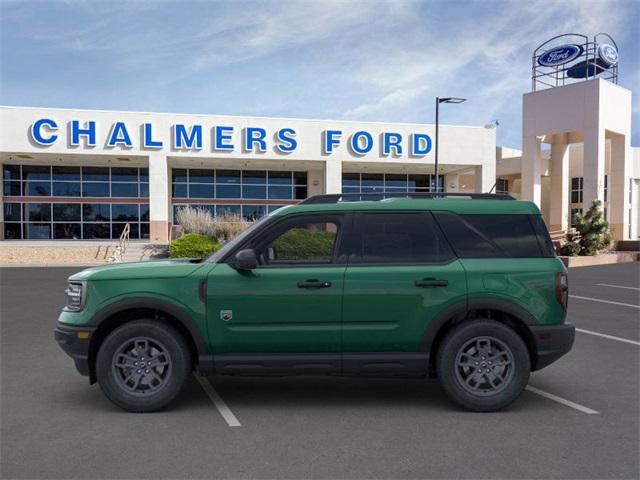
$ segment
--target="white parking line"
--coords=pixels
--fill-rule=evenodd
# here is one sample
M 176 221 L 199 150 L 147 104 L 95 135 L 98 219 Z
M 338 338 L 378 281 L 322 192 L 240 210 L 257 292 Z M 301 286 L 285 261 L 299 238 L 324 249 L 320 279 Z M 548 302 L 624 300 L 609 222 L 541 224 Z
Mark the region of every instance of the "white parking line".
M 595 414 L 599 414 L 599 412 L 584 406 L 565 399 L 539 389 L 530 385 L 526 385 L 526 390 L 569 407 L 579 411 L 583 413 L 591 415 Z
M 638 305 L 623 303 L 607 300 L 585 297 L 574 295 L 569 295 L 570 299 L 571 298 L 596 302 L 611 304 L 622 306 L 630 307 L 638 309 L 640 309 L 640 305 Z
M 614 288 L 626 289 L 640 291 L 640 288 L 636 287 L 625 286 L 599 283 L 595 285 L 598 286 L 602 286 Z
M 588 334 L 621 342 L 628 343 L 634 345 L 640 346 L 640 342 L 632 340 L 614 336 L 600 333 L 582 329 L 576 328 L 575 330 L 578 332 Z
M 194 375 L 217 409 L 226 422 L 231 427 L 239 427 L 242 425 L 224 401 L 210 383 L 206 377 L 198 373 L 194 373 Z

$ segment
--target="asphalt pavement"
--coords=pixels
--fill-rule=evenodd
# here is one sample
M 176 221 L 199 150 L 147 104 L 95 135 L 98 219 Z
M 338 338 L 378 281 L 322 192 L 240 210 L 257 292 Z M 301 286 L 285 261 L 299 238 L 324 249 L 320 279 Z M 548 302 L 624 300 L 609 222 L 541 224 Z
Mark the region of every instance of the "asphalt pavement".
M 578 328 L 574 350 L 558 362 L 532 375 L 529 389 L 506 411 L 486 414 L 470 413 L 453 406 L 435 380 L 379 379 L 349 379 L 314 377 L 278 378 L 242 378 L 215 376 L 192 380 L 184 393 L 167 411 L 150 414 L 128 414 L 109 403 L 98 387 L 76 373 L 71 361 L 53 341 L 52 331 L 64 298 L 65 278 L 79 269 L 55 268 L 0 268 L 1 395 L 0 400 L 0 471 L 2 478 L 173 478 L 177 479 L 218 478 L 639 478 L 640 263 L 571 269 L 569 318 Z

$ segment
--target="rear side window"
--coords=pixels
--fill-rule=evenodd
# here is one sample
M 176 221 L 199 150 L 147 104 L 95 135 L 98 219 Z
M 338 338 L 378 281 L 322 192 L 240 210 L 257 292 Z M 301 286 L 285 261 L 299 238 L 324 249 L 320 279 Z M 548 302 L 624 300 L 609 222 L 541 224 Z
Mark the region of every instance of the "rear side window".
M 464 258 L 488 258 L 495 257 L 534 258 L 544 256 L 550 256 L 547 250 L 543 253 L 544 244 L 539 243 L 537 230 L 533 216 L 529 215 L 458 215 L 450 213 L 438 212 L 435 216 L 459 257 Z
M 542 252 L 543 256 L 548 257 L 555 257 L 555 249 L 547 228 L 541 215 L 532 215 L 530 218 L 532 222 L 540 245 Z
M 421 212 L 414 213 L 363 213 L 358 216 L 359 233 L 352 257 L 352 262 L 359 263 L 438 263 L 445 262 L 454 258 L 454 254 L 429 213 Z

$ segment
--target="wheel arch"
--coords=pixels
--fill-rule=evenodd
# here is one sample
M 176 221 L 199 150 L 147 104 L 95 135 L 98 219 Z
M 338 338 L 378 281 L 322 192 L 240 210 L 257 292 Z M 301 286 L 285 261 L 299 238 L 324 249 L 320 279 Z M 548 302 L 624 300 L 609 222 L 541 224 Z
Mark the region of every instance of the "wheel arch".
M 91 324 L 96 327 L 90 339 L 88 357 L 90 382 L 94 384 L 96 380 L 95 365 L 98 350 L 103 341 L 113 330 L 126 323 L 137 319 L 146 318 L 154 319 L 171 325 L 181 333 L 188 344 L 194 365 L 206 368 L 211 361 L 204 334 L 188 313 L 180 307 L 170 302 L 154 298 L 138 297 L 129 298 L 112 303 L 99 311 L 92 317 Z
M 455 326 L 464 321 L 475 318 L 480 318 L 498 321 L 510 327 L 522 338 L 530 355 L 532 370 L 534 370 L 537 362 L 537 350 L 534 336 L 528 325 L 538 325 L 536 318 L 524 309 L 508 301 L 490 298 L 476 298 L 450 306 L 444 310 L 429 323 L 423 339 L 422 349 L 429 353 L 429 375 L 435 375 L 435 363 L 439 346 L 444 338 Z

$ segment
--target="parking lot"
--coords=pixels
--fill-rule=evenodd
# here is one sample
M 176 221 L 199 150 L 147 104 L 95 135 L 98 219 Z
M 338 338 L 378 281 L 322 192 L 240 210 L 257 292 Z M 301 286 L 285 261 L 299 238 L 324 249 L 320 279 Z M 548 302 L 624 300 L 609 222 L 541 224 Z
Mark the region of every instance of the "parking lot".
M 569 318 L 577 327 L 575 347 L 569 355 L 531 377 L 530 388 L 506 411 L 488 414 L 468 413 L 452 405 L 435 380 L 379 379 L 349 379 L 314 377 L 256 379 L 214 376 L 190 381 L 187 390 L 169 410 L 152 414 L 128 414 L 111 405 L 98 387 L 77 374 L 71 361 L 53 341 L 52 329 L 64 299 L 65 278 L 79 269 L 57 268 L 1 268 L 1 478 L 452 478 L 635 478 L 639 477 L 640 271 L 638 263 L 571 269 Z

